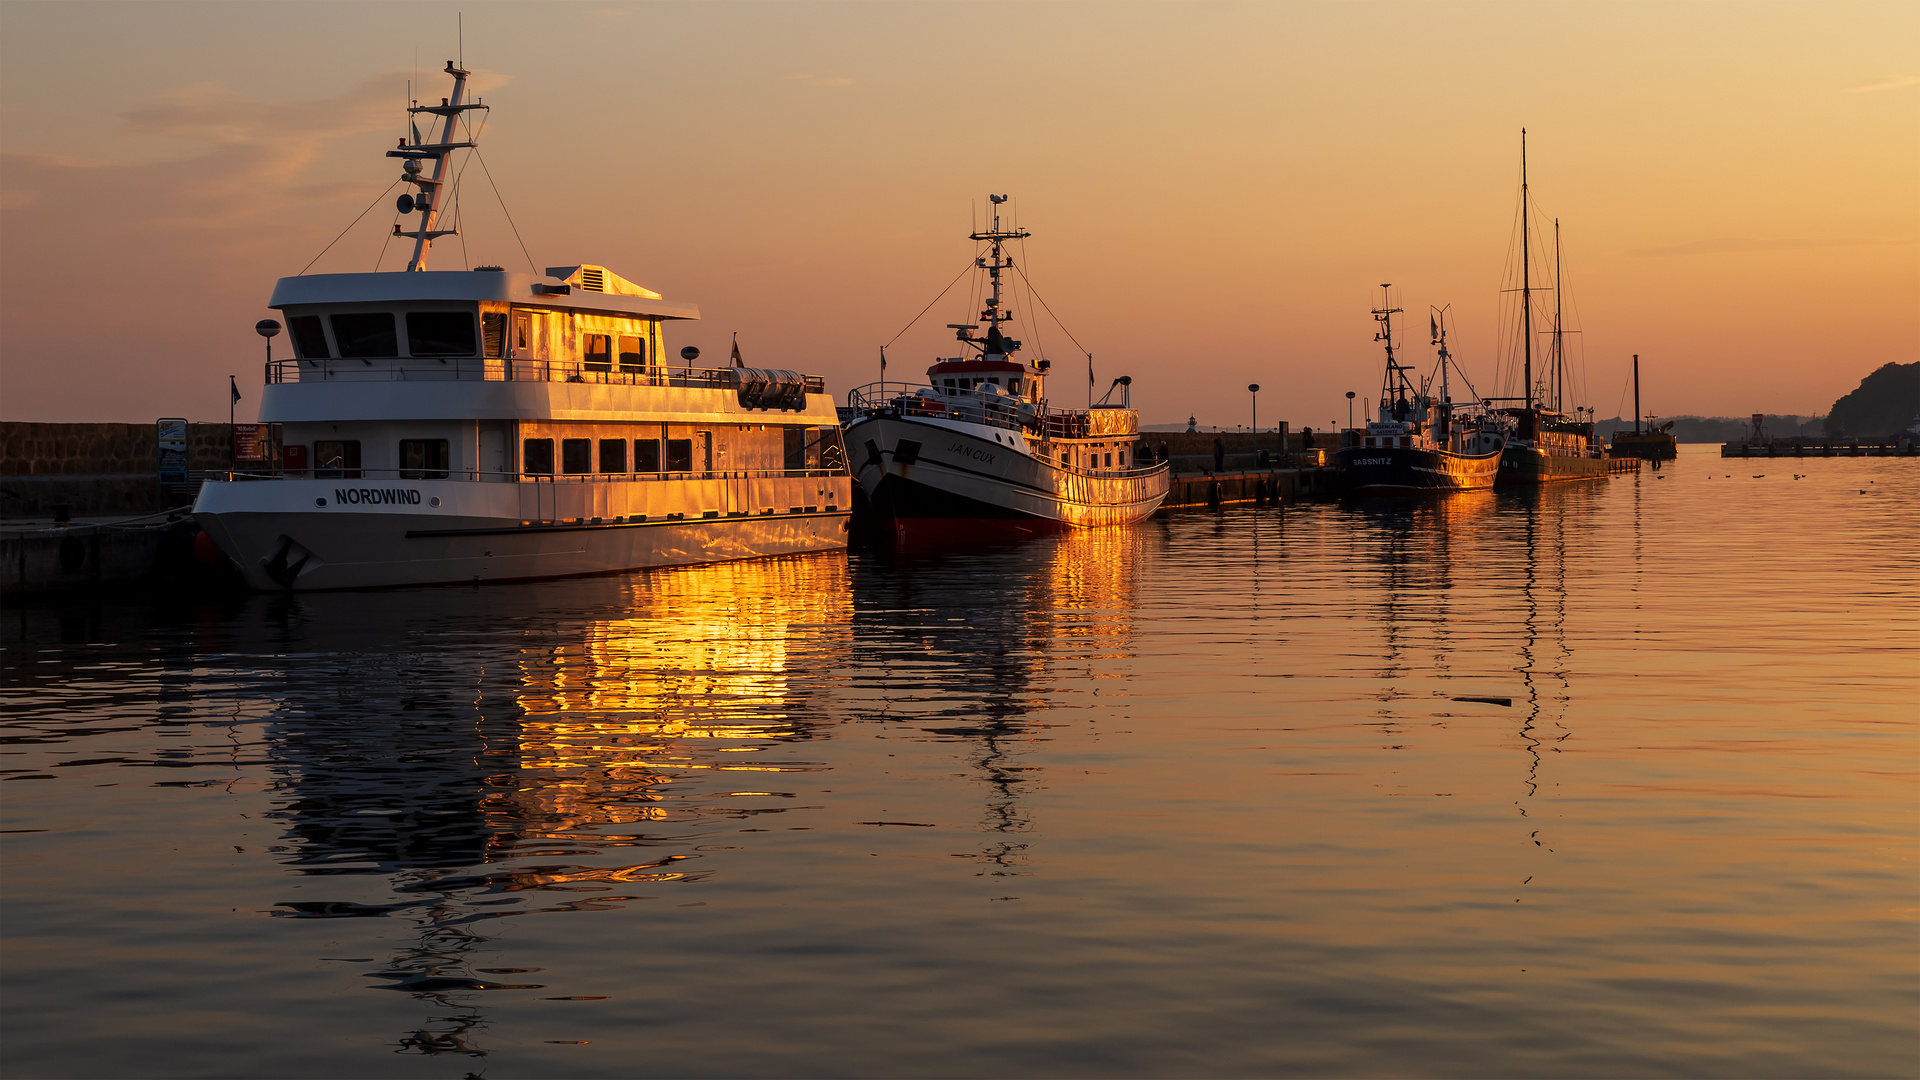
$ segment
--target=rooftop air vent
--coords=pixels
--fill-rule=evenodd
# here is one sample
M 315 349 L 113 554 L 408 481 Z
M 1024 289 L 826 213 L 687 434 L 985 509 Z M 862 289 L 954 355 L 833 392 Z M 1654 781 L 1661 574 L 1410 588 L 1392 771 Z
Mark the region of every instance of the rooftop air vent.
M 580 275 L 580 286 L 584 291 L 605 292 L 605 273 L 602 268 L 589 266 L 581 268 Z

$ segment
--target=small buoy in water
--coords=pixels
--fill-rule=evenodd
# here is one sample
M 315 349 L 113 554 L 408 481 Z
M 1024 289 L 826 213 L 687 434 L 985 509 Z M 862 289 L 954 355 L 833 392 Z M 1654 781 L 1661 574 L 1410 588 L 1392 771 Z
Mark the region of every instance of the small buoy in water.
M 225 563 L 228 559 L 208 533 L 201 531 L 195 535 L 193 543 L 194 554 L 198 562 L 209 567 L 216 567 Z

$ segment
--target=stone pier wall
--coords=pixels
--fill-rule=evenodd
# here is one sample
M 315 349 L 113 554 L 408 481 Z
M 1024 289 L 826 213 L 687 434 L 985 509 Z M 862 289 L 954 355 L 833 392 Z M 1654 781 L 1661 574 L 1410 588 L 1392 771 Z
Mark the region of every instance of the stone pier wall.
M 42 517 L 52 514 L 54 505 L 66 504 L 74 515 L 135 514 L 166 509 L 191 502 L 194 485 L 164 488 L 157 482 L 157 435 L 154 423 L 44 423 L 0 421 L 0 518 Z M 199 474 L 231 467 L 231 426 L 222 422 L 189 424 L 189 470 L 197 482 Z

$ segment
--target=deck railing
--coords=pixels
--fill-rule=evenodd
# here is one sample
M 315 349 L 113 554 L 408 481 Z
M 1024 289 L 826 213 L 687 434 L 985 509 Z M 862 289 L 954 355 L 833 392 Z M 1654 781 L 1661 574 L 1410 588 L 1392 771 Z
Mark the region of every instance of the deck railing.
M 1031 405 L 1014 398 L 966 390 L 942 392 L 923 384 L 882 382 L 851 389 L 847 395 L 848 406 L 860 412 L 895 411 L 902 415 L 952 419 L 1015 431 L 1030 430 L 1037 433 L 1046 416 L 1044 405 Z
M 636 368 L 523 358 L 443 357 L 395 357 L 387 358 L 326 358 L 273 360 L 266 365 L 265 379 L 268 384 L 312 382 L 460 381 L 557 382 L 614 385 L 738 390 L 740 369 L 655 366 Z M 804 376 L 806 393 L 825 393 L 823 377 Z
M 308 479 L 346 481 L 379 480 L 396 481 L 537 482 L 565 484 L 595 482 L 657 482 L 661 481 L 818 478 L 845 477 L 849 475 L 845 469 L 816 468 L 749 470 L 683 470 L 635 473 L 549 473 L 447 469 L 310 468 L 300 470 L 274 469 L 209 471 L 195 478 L 233 482 Z

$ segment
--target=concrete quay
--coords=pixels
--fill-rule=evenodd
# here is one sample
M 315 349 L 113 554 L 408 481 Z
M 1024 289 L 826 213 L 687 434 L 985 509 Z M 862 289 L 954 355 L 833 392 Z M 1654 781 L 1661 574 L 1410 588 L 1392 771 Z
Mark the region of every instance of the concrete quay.
M 1338 473 L 1330 467 L 1291 467 L 1248 471 L 1190 474 L 1176 473 L 1172 478 L 1168 497 L 1161 510 L 1220 506 L 1235 503 L 1253 503 L 1259 505 L 1280 505 L 1299 501 L 1337 498 L 1340 491 Z
M 61 524 L 49 519 L 14 520 L 0 525 L 0 595 L 10 599 L 27 595 L 130 585 L 143 582 L 192 583 L 225 572 L 224 557 L 206 563 L 195 551 L 200 530 L 182 508 L 136 518 L 81 518 Z

